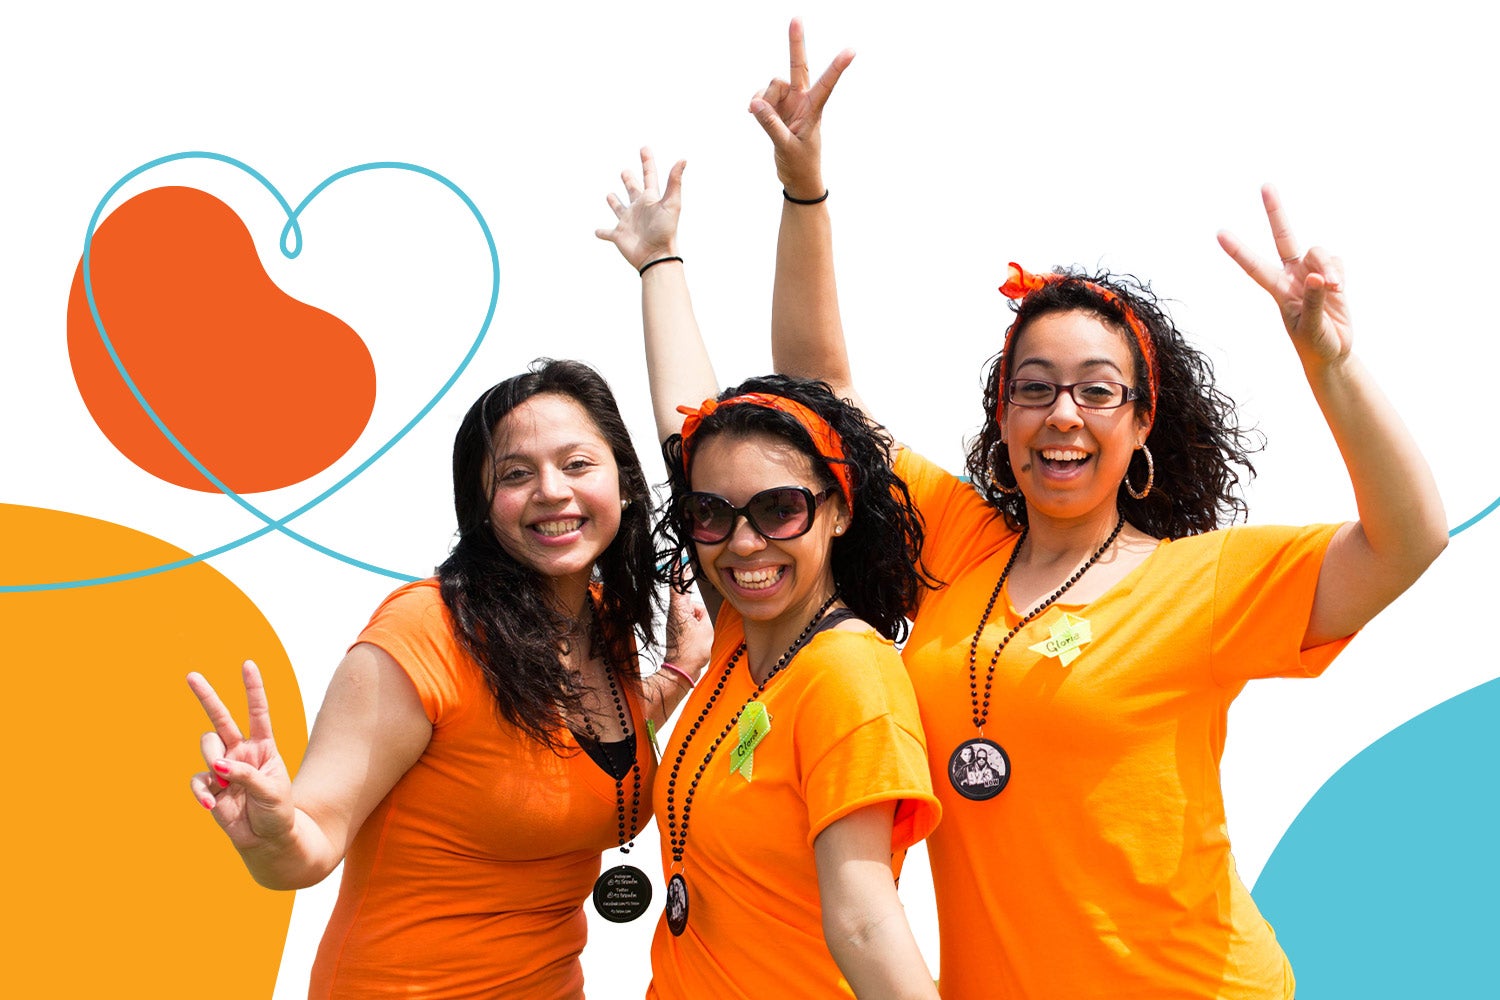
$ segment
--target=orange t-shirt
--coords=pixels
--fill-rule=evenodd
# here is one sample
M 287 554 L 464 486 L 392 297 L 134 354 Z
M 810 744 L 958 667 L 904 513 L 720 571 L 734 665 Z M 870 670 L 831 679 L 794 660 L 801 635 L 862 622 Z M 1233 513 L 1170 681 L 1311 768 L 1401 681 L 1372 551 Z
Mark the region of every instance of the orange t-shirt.
M 1300 650 L 1324 551 L 1337 526 L 1234 528 L 1162 543 L 1144 563 L 1090 605 L 1059 602 L 1010 640 L 997 665 L 985 735 L 1008 751 L 1011 781 L 995 799 L 971 802 L 952 789 L 948 759 L 961 742 L 976 737 L 969 685 L 969 642 L 1017 537 L 972 487 L 906 450 L 895 463 L 926 518 L 925 565 L 948 586 L 923 594 L 903 655 L 917 691 L 943 823 L 929 841 L 941 935 L 940 988 L 946 998 L 1259 998 L 1291 996 L 1293 979 L 1284 954 L 1235 871 L 1227 837 L 1219 774 L 1229 704 L 1250 677 L 1317 675 L 1348 641 Z M 1003 591 L 978 644 L 979 685 L 999 640 L 1021 620 Z M 1090 636 L 1069 665 L 1044 650 L 1064 616 Z
M 730 769 L 736 734 L 727 738 L 714 755 L 692 799 L 683 870 L 689 893 L 688 921 L 682 936 L 672 936 L 662 916 L 650 951 L 653 979 L 647 996 L 661 1000 L 763 1000 L 767 996 L 812 997 L 853 996 L 824 942 L 813 840 L 829 824 L 870 804 L 898 800 L 891 849 L 898 852 L 927 836 L 940 815 L 931 793 L 922 734 L 910 681 L 893 644 L 874 633 L 830 629 L 816 634 L 759 696 L 771 719 L 771 729 L 753 750 L 749 779 Z M 744 634 L 741 617 L 726 603 L 716 621 L 713 659 L 680 715 L 655 788 L 664 870 L 670 876 L 672 863 L 665 804 L 670 767 Z M 674 801 L 680 827 L 686 790 L 709 748 L 755 689 L 742 655 L 689 747 L 680 772 Z
M 480 669 L 458 644 L 435 579 L 405 585 L 386 598 L 357 640 L 379 646 L 401 665 L 416 687 L 434 731 L 427 749 L 363 823 L 345 859 L 338 901 L 318 951 L 310 986 L 310 997 L 498 997 L 516 1000 L 557 1000 L 584 996 L 580 954 L 588 932 L 582 907 L 600 870 L 600 855 L 618 843 L 616 783 L 582 751 L 559 757 L 501 721 Z M 654 764 L 637 699 L 627 692 L 642 778 L 640 823 L 649 818 Z M 631 806 L 632 778 L 623 783 L 627 815 Z

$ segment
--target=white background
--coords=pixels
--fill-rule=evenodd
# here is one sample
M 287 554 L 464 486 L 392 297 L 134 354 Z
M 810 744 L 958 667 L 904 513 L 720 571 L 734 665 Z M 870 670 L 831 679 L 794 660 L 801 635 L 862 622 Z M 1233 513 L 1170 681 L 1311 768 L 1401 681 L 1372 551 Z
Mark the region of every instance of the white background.
M 368 474 L 296 525 L 301 532 L 375 563 L 423 575 L 444 556 L 452 529 L 447 458 L 458 416 L 482 389 L 539 355 L 584 358 L 614 384 L 653 478 L 660 480 L 640 346 L 637 279 L 592 229 L 613 221 L 602 199 L 645 142 L 665 161 L 689 157 L 682 244 L 701 322 L 723 379 L 765 372 L 771 267 L 780 200 L 766 140 L 744 108 L 752 92 L 785 69 L 787 18 L 805 16 L 815 73 L 845 44 L 860 53 L 830 103 L 825 135 L 846 324 L 864 397 L 902 439 L 954 469 L 978 419 L 979 373 L 1009 319 L 997 287 L 1011 258 L 1038 270 L 1070 261 L 1143 275 L 1172 300 L 1175 319 L 1215 357 L 1223 385 L 1271 439 L 1251 494 L 1253 521 L 1299 523 L 1355 516 L 1347 480 L 1270 303 L 1215 246 L 1214 230 L 1231 227 L 1271 255 L 1256 188 L 1275 180 L 1305 243 L 1323 243 L 1344 254 L 1357 313 L 1357 345 L 1430 456 L 1454 525 L 1500 494 L 1494 458 L 1496 327 L 1490 241 L 1496 222 L 1493 15 L 1442 0 L 1417 7 L 1350 3 L 802 4 L 799 10 L 761 5 L 473 4 L 80 4 L 6 14 L 0 53 L 5 125 L 0 255 L 0 499 L 106 518 L 198 552 L 255 528 L 229 500 L 167 486 L 121 458 L 93 424 L 73 385 L 63 332 L 67 295 L 90 213 L 117 177 L 157 156 L 195 148 L 236 156 L 266 174 L 294 203 L 328 173 L 373 159 L 417 162 L 452 179 L 479 204 L 500 244 L 502 284 L 498 316 L 477 361 L 430 418 Z M 370 427 L 348 456 L 318 480 L 254 498 L 268 511 L 289 511 L 379 446 L 442 382 L 474 336 L 489 294 L 485 247 L 463 205 L 433 182 L 409 175 L 365 175 L 328 190 L 303 217 L 306 252 L 289 263 L 276 250 L 282 220 L 267 196 L 226 168 L 200 164 L 153 173 L 130 191 L 176 180 L 219 194 L 251 225 L 267 267 L 284 289 L 349 321 L 373 350 L 380 390 Z M 1451 646 L 1445 622 L 1468 624 L 1497 548 L 1497 516 L 1461 536 L 1425 578 L 1365 631 L 1321 681 L 1254 684 L 1237 703 L 1223 773 L 1237 858 L 1249 884 L 1306 800 L 1346 760 L 1407 718 L 1500 672 L 1490 639 Z M 392 584 L 271 536 L 214 562 L 271 620 L 295 663 L 310 717 L 342 651 Z M 596 926 L 584 961 L 594 997 L 638 997 L 647 979 L 648 919 L 630 927 Z M 277 997 L 300 997 L 335 885 L 299 896 Z M 926 953 L 936 962 L 936 936 L 924 861 L 914 854 L 901 886 Z M 636 854 L 656 868 L 653 838 Z

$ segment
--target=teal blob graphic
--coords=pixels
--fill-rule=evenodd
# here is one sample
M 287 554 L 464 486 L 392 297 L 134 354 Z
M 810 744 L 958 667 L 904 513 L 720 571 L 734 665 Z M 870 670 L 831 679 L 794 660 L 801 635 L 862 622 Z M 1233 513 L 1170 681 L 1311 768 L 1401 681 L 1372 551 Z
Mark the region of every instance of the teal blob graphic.
M 1500 930 L 1500 678 L 1458 695 L 1400 726 L 1367 748 L 1330 778 L 1288 829 L 1255 885 L 1253 895 L 1288 954 L 1297 979 L 1297 1000 L 1360 1000 L 1500 997 L 1496 960 Z

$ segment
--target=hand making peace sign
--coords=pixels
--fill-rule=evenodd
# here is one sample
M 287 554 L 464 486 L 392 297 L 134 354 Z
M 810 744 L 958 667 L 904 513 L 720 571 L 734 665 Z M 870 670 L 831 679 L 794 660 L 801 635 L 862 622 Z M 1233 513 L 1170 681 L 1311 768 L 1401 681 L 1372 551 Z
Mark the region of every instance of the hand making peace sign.
M 1352 326 L 1343 284 L 1343 261 L 1317 246 L 1301 253 L 1275 188 L 1268 185 L 1262 188 L 1262 197 L 1281 267 L 1260 258 L 1226 230 L 1217 234 L 1221 246 L 1250 277 L 1274 298 L 1304 367 L 1334 363 L 1348 357 L 1352 347 Z
M 198 698 L 214 728 L 202 736 L 199 747 L 210 770 L 193 775 L 190 784 L 196 799 L 211 811 L 236 848 L 245 851 L 288 836 L 294 824 L 295 812 L 290 775 L 275 745 L 265 690 L 257 665 L 247 659 L 242 668 L 249 718 L 249 737 L 244 736 L 232 716 L 206 678 L 197 672 L 188 675 L 188 684 Z
M 787 194 L 797 199 L 814 199 L 825 193 L 821 170 L 821 144 L 820 127 L 822 111 L 842 73 L 854 58 L 854 52 L 848 48 L 840 52 L 811 87 L 801 21 L 792 19 L 789 29 L 790 66 L 789 81 L 776 78 L 751 98 L 749 109 L 774 143 L 777 174 Z

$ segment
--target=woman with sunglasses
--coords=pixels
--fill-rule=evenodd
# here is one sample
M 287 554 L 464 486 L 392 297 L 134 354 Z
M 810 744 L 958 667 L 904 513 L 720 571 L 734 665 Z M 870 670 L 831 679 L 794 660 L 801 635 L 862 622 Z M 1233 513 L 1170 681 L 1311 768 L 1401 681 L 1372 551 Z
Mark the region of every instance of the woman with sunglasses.
M 659 528 L 674 589 L 694 579 L 718 594 L 713 658 L 682 711 L 659 769 L 655 793 L 669 904 L 653 941 L 651 997 L 662 999 L 800 997 L 937 998 L 896 894 L 892 860 L 937 823 L 914 694 L 893 643 L 906 631 L 903 613 L 924 583 L 917 561 L 922 531 L 905 488 L 891 473 L 887 440 L 879 428 L 821 384 L 772 376 L 750 379 L 715 396 L 716 382 L 692 312 L 675 243 L 683 164 L 675 166 L 660 198 L 650 153 L 642 151 L 643 178 L 623 174 L 629 204 L 609 196 L 619 222 L 601 232 L 641 274 L 644 323 L 652 396 L 672 490 L 667 514 Z
M 580 955 L 587 933 L 585 898 L 615 921 L 641 915 L 650 888 L 642 872 L 617 860 L 600 876 L 600 853 L 628 847 L 652 813 L 653 748 L 642 729 L 663 722 L 707 659 L 709 627 L 676 598 L 670 611 L 667 655 L 673 666 L 640 678 L 634 640 L 652 641 L 655 599 L 648 485 L 611 392 L 599 374 L 577 361 L 538 361 L 532 370 L 494 385 L 472 404 L 455 437 L 452 471 L 459 540 L 434 576 L 396 589 L 378 608 L 333 675 L 295 781 L 276 751 L 265 689 L 253 663 L 243 665 L 250 728 L 243 734 L 205 677 L 188 677 L 214 728 L 201 741 L 207 770 L 192 777 L 192 792 L 220 825 L 258 883 L 277 890 L 312 886 L 343 862 L 341 889 L 312 971 L 309 997 L 515 998 L 577 1000 L 584 995 Z
M 1426 461 L 1355 356 L 1339 261 L 1320 249 L 1301 250 L 1272 191 L 1264 199 L 1281 265 L 1265 263 L 1225 233 L 1223 248 L 1277 303 L 1308 382 L 1342 453 L 1357 502 L 1360 520 L 1340 525 L 1220 528 L 1246 508 L 1236 491 L 1249 449 L 1230 400 L 1213 387 L 1208 359 L 1184 341 L 1148 289 L 1130 280 L 1073 271 L 1033 275 L 1014 265 L 1003 289 L 1017 312 L 986 378 L 981 429 L 967 456 L 972 487 L 903 448 L 895 460 L 926 520 L 925 562 L 948 586 L 920 596 L 904 655 L 917 690 L 944 821 L 929 843 L 939 916 L 944 997 L 1280 998 L 1295 989 L 1287 959 L 1235 872 L 1226 835 L 1218 768 L 1228 706 L 1250 678 L 1319 674 L 1360 627 L 1411 584 L 1447 544 L 1443 509 Z M 810 86 L 799 25 L 792 23 L 790 80 L 774 80 L 749 106 L 772 140 L 784 198 L 773 310 L 773 351 L 778 370 L 826 379 L 841 396 L 854 396 L 835 292 L 830 224 L 820 160 L 819 116 L 847 55 Z M 950 763 L 970 749 L 1002 763 L 1000 779 L 950 779 Z

